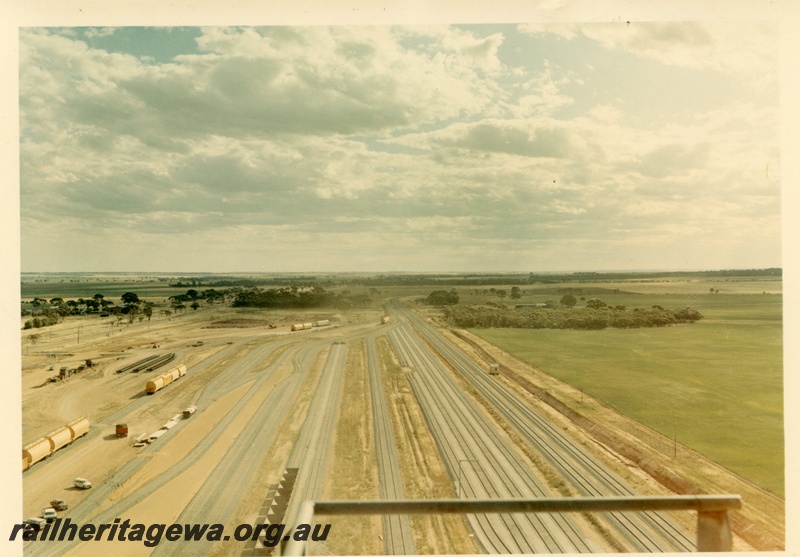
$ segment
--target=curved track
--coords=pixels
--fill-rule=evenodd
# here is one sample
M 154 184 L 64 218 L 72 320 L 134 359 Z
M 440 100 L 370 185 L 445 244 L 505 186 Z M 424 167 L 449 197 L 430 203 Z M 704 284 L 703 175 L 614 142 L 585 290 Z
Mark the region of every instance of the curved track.
M 206 386 L 199 399 L 218 398 L 244 381 L 251 381 L 252 385 L 224 418 L 220 420 L 180 462 L 130 494 L 120 499 L 108 510 L 96 512 L 117 488 L 129 479 L 146 464 L 148 458 L 135 458 L 129 461 L 104 482 L 95 486 L 81 504 L 72 509 L 69 516 L 73 523 L 110 523 L 192 467 L 211 448 L 227 427 L 239 414 L 251 398 L 280 366 L 290 352 L 286 351 L 254 378 L 246 379 L 247 375 L 282 342 L 275 342 L 255 348 L 229 367 L 225 373 L 219 375 Z M 66 541 L 55 544 L 29 544 L 26 549 L 31 555 L 52 556 L 61 555 L 81 543 L 77 539 L 71 542 Z M 277 402 L 284 398 L 291 401 L 291 396 L 283 397 L 292 384 L 291 377 L 275 389 L 267 402 Z M 145 456 L 158 450 L 165 445 L 160 442 L 144 448 L 139 454 Z M 181 421 L 173 430 L 181 428 Z

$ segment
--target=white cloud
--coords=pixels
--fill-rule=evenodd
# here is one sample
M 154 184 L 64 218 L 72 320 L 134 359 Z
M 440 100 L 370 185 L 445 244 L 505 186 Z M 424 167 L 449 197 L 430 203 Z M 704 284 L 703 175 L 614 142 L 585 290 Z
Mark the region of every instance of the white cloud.
M 379 132 L 478 112 L 488 101 L 485 91 L 441 58 L 399 48 L 389 28 L 300 28 L 293 32 L 268 27 L 259 33 L 253 29 L 208 29 L 197 41 L 206 54 L 178 56 L 174 64 L 152 65 L 139 64 L 135 58 L 88 49 L 83 42 L 45 33 L 24 33 L 22 43 L 23 91 L 30 91 L 22 105 L 26 123 L 59 126 L 60 122 L 53 122 L 52 107 L 72 111 L 70 126 L 93 126 L 139 137 L 144 143 L 175 149 L 174 140 L 193 134 L 223 134 L 241 138 L 279 133 L 328 133 Z
M 104 27 L 102 28 L 85 28 L 84 35 L 89 39 L 96 38 L 100 38 L 107 37 L 112 35 L 116 32 L 118 28 L 114 27 Z
M 24 265 L 37 265 L 48 252 L 66 269 L 77 250 L 94 250 L 103 268 L 127 268 L 163 262 L 163 268 L 209 269 L 202 264 L 203 254 L 214 254 L 214 264 L 234 268 L 237 256 L 259 263 L 280 257 L 285 269 L 303 269 L 303 256 L 324 268 L 402 268 L 403 260 L 420 269 L 485 268 L 514 260 L 521 269 L 544 253 L 552 253 L 551 268 L 570 268 L 562 243 L 603 242 L 613 246 L 637 233 L 641 246 L 700 227 L 718 238 L 735 227 L 750 231 L 749 244 L 777 242 L 773 216 L 779 211 L 775 107 L 741 91 L 687 114 L 632 118 L 625 108 L 637 100 L 638 90 L 619 98 L 580 96 L 592 82 L 585 61 L 544 63 L 536 70 L 503 63 L 506 35 L 453 28 L 205 28 L 197 50 L 162 64 L 88 47 L 77 34 L 27 30 L 21 36 L 22 209 Z M 722 39 L 686 26 L 638 33 L 630 45 L 609 34 L 609 49 L 634 48 L 653 59 L 650 49 L 661 43 L 675 64 L 683 44 L 696 50 Z M 169 246 L 184 240 L 205 247 L 170 258 Z M 280 238 L 282 242 L 251 246 L 257 237 Z M 128 259 L 108 253 L 129 244 Z
M 450 33 L 443 38 L 443 46 L 448 49 L 461 53 L 469 62 L 470 67 L 475 65 L 484 70 L 497 70 L 501 69 L 502 65 L 497 56 L 498 50 L 504 39 L 503 35 L 499 33 L 494 34 L 484 38 L 476 38 L 470 34 L 465 32 L 459 32 L 457 33 Z
M 734 75 L 739 74 L 758 81 L 762 88 L 774 87 L 777 80 L 778 27 L 776 23 L 748 20 L 703 22 L 691 21 L 642 21 L 607 23 L 529 24 L 518 26 L 521 32 L 537 35 L 551 35 L 568 40 L 583 36 L 598 42 L 608 49 L 622 49 L 636 56 L 656 60 L 665 65 L 699 69 L 710 69 Z
M 564 39 L 573 39 L 579 35 L 579 23 L 549 22 L 539 22 L 535 23 L 531 22 L 518 25 L 516 29 L 520 32 L 535 35 L 549 34 Z

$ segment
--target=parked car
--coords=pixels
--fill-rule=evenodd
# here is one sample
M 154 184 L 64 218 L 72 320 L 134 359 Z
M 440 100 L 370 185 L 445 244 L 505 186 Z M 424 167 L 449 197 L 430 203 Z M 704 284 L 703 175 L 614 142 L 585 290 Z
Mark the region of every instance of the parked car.
M 81 489 L 88 489 L 92 487 L 92 483 L 88 480 L 84 478 L 75 478 L 74 481 L 74 486 Z
M 55 499 L 50 501 L 50 505 L 56 510 L 59 511 L 63 511 L 68 509 L 68 505 L 64 500 L 60 499 Z
M 23 520 L 23 524 L 27 526 L 30 525 L 30 527 L 37 531 L 44 527 L 47 521 L 41 518 L 37 517 L 30 517 L 32 518 L 27 518 Z
M 55 520 L 58 516 L 56 510 L 51 507 L 47 507 L 42 510 L 42 518 L 47 522 L 51 522 Z

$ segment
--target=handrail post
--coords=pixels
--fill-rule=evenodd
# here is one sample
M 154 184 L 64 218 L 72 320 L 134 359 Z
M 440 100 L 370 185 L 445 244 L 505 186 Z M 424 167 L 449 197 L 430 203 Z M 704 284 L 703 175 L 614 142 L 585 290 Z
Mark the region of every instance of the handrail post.
M 732 551 L 732 538 L 729 519 L 727 510 L 720 511 L 698 511 L 697 528 L 697 552 L 727 552 Z
M 306 500 L 301 503 L 292 525 L 292 531 L 296 531 L 297 526 L 301 524 L 306 524 L 311 525 L 314 520 L 314 515 L 315 503 L 311 500 Z M 306 541 L 298 541 L 292 537 L 280 545 L 280 555 L 289 556 L 301 556 L 307 554 Z

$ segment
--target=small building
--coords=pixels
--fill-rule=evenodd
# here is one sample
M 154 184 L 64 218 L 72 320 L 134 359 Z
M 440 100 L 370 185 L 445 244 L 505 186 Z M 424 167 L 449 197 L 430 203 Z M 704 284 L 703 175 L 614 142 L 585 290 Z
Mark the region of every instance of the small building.
M 499 364 L 497 363 L 491 363 L 489 366 L 489 375 L 498 375 L 499 373 Z

